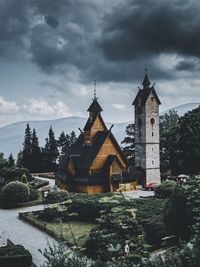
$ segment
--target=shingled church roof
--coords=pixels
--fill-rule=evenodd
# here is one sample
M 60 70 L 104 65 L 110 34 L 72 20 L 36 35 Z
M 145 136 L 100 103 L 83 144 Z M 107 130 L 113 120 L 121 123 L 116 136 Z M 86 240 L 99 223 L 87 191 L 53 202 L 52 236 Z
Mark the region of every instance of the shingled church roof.
M 149 80 L 147 73 L 146 72 L 144 79 L 142 83 L 143 87 L 143 89 L 138 88 L 140 89 L 139 90 L 132 104 L 132 105 L 136 105 L 139 99 L 141 99 L 141 103 L 143 106 L 146 102 L 150 94 L 152 93 L 155 98 L 160 106 L 161 103 L 160 100 L 154 88 L 154 85 L 151 87 L 148 86 L 152 83 Z
M 107 137 L 111 136 L 110 137 L 115 144 L 116 145 L 117 145 L 119 149 L 119 153 L 120 153 L 125 162 L 127 162 L 126 158 L 124 156 L 122 151 L 113 135 L 110 130 L 105 130 L 107 131 L 101 131 L 97 132 L 96 136 L 92 144 L 93 145 L 88 145 L 84 144 L 84 133 L 81 133 L 78 138 L 76 142 L 70 147 L 65 156 L 61 162 L 60 167 L 63 168 L 69 163 L 70 159 L 72 159 L 76 169 L 85 170 L 83 169 L 88 170 L 92 164 L 101 148 L 103 145 Z
M 92 112 L 99 112 L 103 111 L 103 110 L 99 104 L 97 100 L 97 98 L 94 98 L 92 103 L 88 109 L 87 111 Z

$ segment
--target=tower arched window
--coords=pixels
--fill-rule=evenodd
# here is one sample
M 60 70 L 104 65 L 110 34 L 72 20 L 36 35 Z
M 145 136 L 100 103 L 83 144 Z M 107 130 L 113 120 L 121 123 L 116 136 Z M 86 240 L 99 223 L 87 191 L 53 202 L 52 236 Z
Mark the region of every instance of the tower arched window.
M 155 119 L 153 118 L 151 118 L 150 121 L 152 125 L 152 127 L 155 123 Z

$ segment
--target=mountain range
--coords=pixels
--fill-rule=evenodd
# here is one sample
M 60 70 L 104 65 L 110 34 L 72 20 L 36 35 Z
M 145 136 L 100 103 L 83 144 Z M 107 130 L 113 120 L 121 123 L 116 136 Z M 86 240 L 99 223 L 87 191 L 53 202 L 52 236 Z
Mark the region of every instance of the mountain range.
M 74 130 L 77 135 L 79 135 L 79 126 L 82 130 L 86 122 L 87 118 L 73 117 L 68 118 L 63 118 L 54 120 L 32 121 L 28 122 L 28 121 L 19 122 L 8 125 L 0 128 L 0 152 L 4 153 L 5 157 L 8 157 L 11 152 L 16 159 L 18 153 L 22 148 L 23 141 L 24 137 L 24 133 L 27 123 L 29 123 L 31 129 L 35 128 L 38 135 L 39 139 L 40 146 L 43 146 L 45 142 L 45 137 L 46 139 L 51 125 L 55 133 L 56 139 L 62 131 L 69 133 Z M 126 127 L 130 122 L 115 123 L 112 131 L 119 143 L 124 139 Z M 178 106 L 171 109 L 176 110 L 180 117 L 181 116 L 188 111 L 192 110 L 200 105 L 200 103 L 189 103 L 182 105 Z M 108 128 L 113 124 L 108 122 L 106 124 Z M 170 110 L 165 111 L 160 114 L 162 115 Z

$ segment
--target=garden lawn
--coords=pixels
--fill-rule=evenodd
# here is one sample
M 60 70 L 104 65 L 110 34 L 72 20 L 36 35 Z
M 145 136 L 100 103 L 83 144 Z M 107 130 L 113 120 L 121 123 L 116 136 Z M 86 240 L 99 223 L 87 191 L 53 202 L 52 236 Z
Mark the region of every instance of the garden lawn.
M 84 245 L 86 239 L 89 235 L 90 231 L 96 226 L 94 223 L 83 222 L 75 221 L 70 221 L 70 224 L 66 222 L 61 222 L 63 223 L 57 222 L 45 222 L 42 220 L 38 218 L 38 215 L 31 213 L 30 213 L 25 216 L 29 219 L 30 219 L 39 225 L 44 226 L 44 223 L 46 223 L 46 229 L 49 230 L 55 234 L 55 237 L 59 238 L 62 235 L 65 240 L 70 244 L 76 245 L 74 244 L 73 235 L 74 235 L 76 241 L 78 246 L 81 247 Z

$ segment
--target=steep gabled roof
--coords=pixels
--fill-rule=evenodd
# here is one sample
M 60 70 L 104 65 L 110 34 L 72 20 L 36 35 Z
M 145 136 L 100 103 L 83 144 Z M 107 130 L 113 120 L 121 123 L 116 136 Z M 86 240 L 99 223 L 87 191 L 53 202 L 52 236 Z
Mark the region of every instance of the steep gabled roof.
M 138 99 L 141 99 L 141 104 L 144 105 L 150 94 L 151 93 L 153 94 L 155 98 L 159 105 L 161 104 L 160 100 L 154 88 L 155 87 L 151 87 L 149 88 L 143 89 L 139 89 L 139 90 L 132 104 L 132 105 L 136 105 L 138 101 Z
M 83 170 L 88 170 L 91 166 L 97 155 L 104 143 L 107 138 L 110 137 L 114 144 L 117 148 L 118 152 L 124 161 L 127 166 L 128 164 L 127 160 L 125 157 L 119 145 L 110 130 L 105 130 L 107 131 L 98 131 L 92 144 L 93 145 L 88 145 L 84 144 L 84 135 L 82 132 L 79 136 L 76 142 L 70 147 L 62 161 L 61 160 L 60 166 L 63 170 L 68 163 L 69 163 L 70 159 L 72 160 L 76 169 Z
M 104 126 L 105 130 L 107 130 L 107 128 L 100 113 L 97 113 L 96 115 L 91 118 L 89 117 L 83 130 L 86 131 L 90 131 L 97 117 L 98 116 L 101 121 L 101 122 Z
M 142 84 L 144 87 L 144 88 L 149 87 L 149 86 L 151 83 L 149 80 L 147 73 L 146 73 L 143 81 Z
M 97 100 L 97 98 L 94 98 L 92 103 L 88 109 L 87 111 L 92 112 L 99 112 L 103 111 L 103 110 L 99 104 Z

